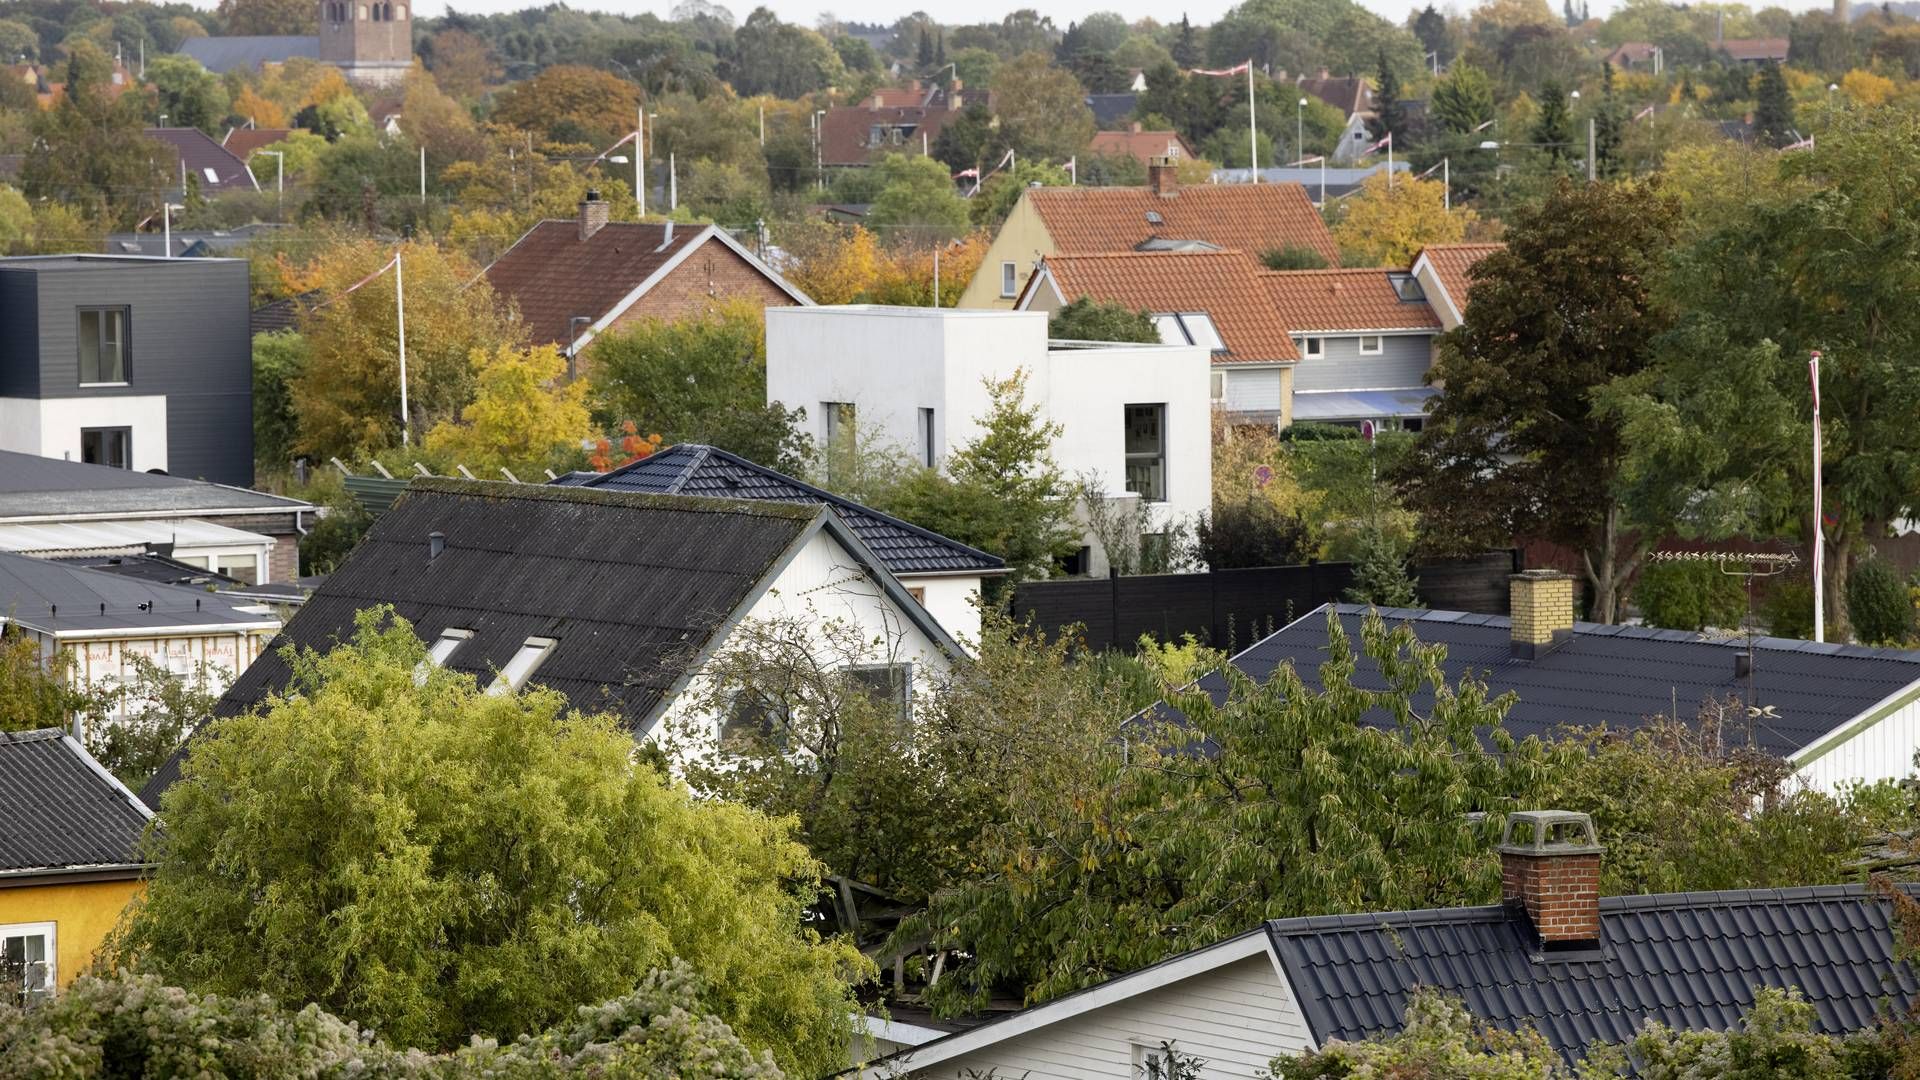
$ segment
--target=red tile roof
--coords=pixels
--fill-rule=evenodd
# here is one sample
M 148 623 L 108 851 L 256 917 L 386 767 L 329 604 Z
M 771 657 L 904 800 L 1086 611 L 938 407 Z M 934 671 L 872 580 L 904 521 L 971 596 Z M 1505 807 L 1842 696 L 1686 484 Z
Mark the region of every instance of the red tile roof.
M 255 151 L 286 139 L 291 133 L 290 129 L 278 128 L 236 128 L 229 131 L 221 145 L 237 157 L 244 161 Z
M 1313 250 L 1331 263 L 1338 263 L 1338 250 L 1320 215 L 1299 183 L 1184 186 L 1163 197 L 1144 187 L 1047 187 L 1030 189 L 1024 196 L 1042 219 L 1056 253 L 1071 255 L 1130 251 L 1151 238 L 1198 241 L 1254 255 L 1291 246 Z
M 1656 45 L 1646 42 L 1624 42 L 1607 55 L 1607 61 L 1616 66 L 1645 63 L 1651 60 L 1658 49 Z
M 579 224 L 574 218 L 540 221 L 483 273 L 497 292 L 516 303 L 534 342 L 565 344 L 577 338 L 572 318 L 579 315 L 598 321 L 678 253 L 709 237 L 708 227 L 680 225 L 668 237 L 664 224 L 608 223 L 583 242 L 578 239 Z
M 1244 252 L 1226 251 L 1129 252 L 1047 257 L 1029 289 L 1045 287 L 1044 280 L 1050 278 L 1064 303 L 1084 297 L 1159 314 L 1203 312 L 1210 316 L 1228 351 L 1214 356 L 1214 363 L 1290 362 L 1299 359 L 1294 341 L 1260 284 L 1261 266 Z
M 1790 43 L 1788 38 L 1756 38 L 1752 39 L 1730 39 L 1722 42 L 1719 48 L 1735 61 L 1762 61 L 1767 60 L 1786 61 Z
M 1469 269 L 1486 256 L 1502 249 L 1505 245 L 1497 243 L 1428 244 L 1415 259 L 1415 267 L 1424 259 L 1432 266 L 1436 277 L 1447 293 L 1447 298 L 1429 297 L 1430 304 L 1437 305 L 1443 302 L 1451 302 L 1455 310 L 1464 314 L 1470 281 Z
M 926 108 L 914 106 L 881 108 L 837 107 L 829 110 L 823 119 L 822 160 L 825 165 L 855 165 L 867 163 L 877 154 L 890 152 L 916 155 L 920 153 L 923 132 L 929 149 L 947 124 L 962 115 L 962 111 L 942 107 Z M 903 133 L 898 143 L 891 141 L 891 132 L 897 129 Z M 881 142 L 874 142 L 875 127 L 883 128 Z
M 1390 271 L 1379 268 L 1358 269 L 1320 269 L 1264 272 L 1260 278 L 1278 315 L 1294 333 L 1322 331 L 1423 330 L 1440 331 L 1440 321 L 1426 301 L 1401 301 L 1389 278 Z
M 1176 131 L 1140 131 L 1121 130 L 1096 132 L 1089 147 L 1092 153 L 1119 156 L 1129 156 L 1144 161 L 1152 157 L 1169 156 L 1180 158 L 1192 158 L 1196 156 L 1191 146 Z

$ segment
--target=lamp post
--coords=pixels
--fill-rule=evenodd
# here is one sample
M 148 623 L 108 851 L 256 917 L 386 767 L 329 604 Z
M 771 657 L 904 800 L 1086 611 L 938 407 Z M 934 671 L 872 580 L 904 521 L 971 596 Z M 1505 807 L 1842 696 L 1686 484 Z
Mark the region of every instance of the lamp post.
M 174 256 L 171 244 L 171 236 L 170 215 L 173 210 L 185 210 L 183 205 L 168 203 L 163 202 L 163 241 L 164 257 L 171 260 Z
M 824 138 L 824 120 L 827 110 L 818 108 L 814 113 L 814 129 L 816 157 L 816 182 L 817 190 L 824 190 L 823 142 Z
M 281 213 L 283 209 L 284 177 L 284 152 L 261 149 L 256 149 L 253 154 L 272 156 L 276 158 L 276 205 L 277 213 Z
M 1304 109 L 1308 99 L 1303 96 L 1298 99 L 1297 105 L 1296 128 L 1296 141 L 1295 154 L 1296 158 L 1304 159 Z

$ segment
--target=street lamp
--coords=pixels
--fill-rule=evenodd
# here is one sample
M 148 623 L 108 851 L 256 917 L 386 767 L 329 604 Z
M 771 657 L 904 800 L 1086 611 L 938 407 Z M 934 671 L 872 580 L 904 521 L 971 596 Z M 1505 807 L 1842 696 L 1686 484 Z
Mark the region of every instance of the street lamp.
M 171 260 L 174 256 L 171 244 L 171 233 L 170 216 L 172 211 L 186 209 L 183 205 L 168 203 L 163 202 L 163 241 L 164 257 Z
M 816 157 L 817 190 L 824 190 L 823 140 L 824 136 L 824 120 L 827 110 L 818 108 L 814 113 L 814 136 Z
M 1297 105 L 1295 157 L 1303 157 L 1304 153 L 1303 123 L 1304 109 L 1308 100 L 1304 95 L 1298 99 Z

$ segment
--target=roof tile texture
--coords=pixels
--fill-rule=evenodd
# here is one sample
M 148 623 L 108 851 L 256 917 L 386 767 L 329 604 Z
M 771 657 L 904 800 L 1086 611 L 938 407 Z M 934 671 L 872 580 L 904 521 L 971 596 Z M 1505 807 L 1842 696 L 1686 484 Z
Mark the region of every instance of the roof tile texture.
M 664 224 L 617 222 L 604 225 L 583 243 L 579 238 L 579 224 L 574 218 L 540 221 L 484 272 L 494 290 L 515 301 L 535 343 L 566 343 L 573 339 L 571 318 L 580 315 L 597 321 L 689 244 L 720 243 L 708 235 L 708 227 L 677 225 L 670 238 Z
M 1296 361 L 1300 356 L 1287 327 L 1261 285 L 1263 271 L 1253 258 L 1241 251 L 1187 251 L 1179 252 L 1126 252 L 1106 254 L 1051 256 L 1044 261 L 1065 302 L 1083 297 L 1156 313 L 1204 312 L 1210 316 L 1229 351 L 1214 357 L 1216 363 Z
M 0 734 L 0 870 L 65 869 L 132 864 L 141 861 L 136 846 L 149 818 L 146 810 L 125 790 L 90 763 L 83 751 L 57 728 Z
M 1025 196 L 1044 222 L 1056 254 L 1073 255 L 1131 251 L 1148 239 L 1196 240 L 1254 255 L 1295 245 L 1315 251 L 1333 265 L 1340 257 L 1330 233 L 1301 184 L 1264 184 L 1183 186 L 1163 197 L 1144 187 L 1054 187 L 1030 189 Z M 1158 222 L 1148 219 L 1149 212 L 1158 216 Z
M 1430 262 L 1448 295 L 1459 310 L 1465 311 L 1470 281 L 1469 270 L 1484 257 L 1505 248 L 1501 243 L 1463 243 L 1453 244 L 1427 245 L 1416 259 L 1423 257 Z
M 1088 149 L 1097 154 L 1132 157 L 1143 161 L 1157 156 L 1195 157 L 1194 150 L 1176 131 L 1149 131 L 1110 130 L 1096 132 Z
M 1325 269 L 1264 272 L 1260 280 L 1280 317 L 1293 332 L 1366 330 L 1440 330 L 1440 322 L 1427 301 L 1402 301 L 1395 292 L 1386 269 Z

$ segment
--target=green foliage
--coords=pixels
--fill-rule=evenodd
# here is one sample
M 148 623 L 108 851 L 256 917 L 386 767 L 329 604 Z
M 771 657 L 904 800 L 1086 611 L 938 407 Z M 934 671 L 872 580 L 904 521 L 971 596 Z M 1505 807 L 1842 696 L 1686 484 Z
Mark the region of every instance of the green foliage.
M 1261 253 L 1261 261 L 1267 269 L 1279 271 L 1288 270 L 1319 269 L 1327 267 L 1328 261 L 1324 255 L 1314 249 L 1292 245 L 1267 250 Z
M 1268 498 L 1248 498 L 1240 501 L 1219 504 L 1195 526 L 1197 556 L 1211 570 L 1297 565 L 1307 562 L 1317 551 L 1318 545 L 1312 529 L 1296 515 L 1287 513 Z
M 947 169 L 937 158 L 887 153 L 876 166 L 883 185 L 871 204 L 865 224 L 889 237 L 917 243 L 930 243 L 954 239 L 966 231 L 970 221 L 968 203 L 957 194 Z
M 1756 988 L 1753 1003 L 1738 1029 L 1729 1031 L 1677 1031 L 1657 1022 L 1649 1022 L 1633 1042 L 1632 1049 L 1641 1064 L 1636 1074 L 1646 1080 L 1704 1080 L 1707 1076 L 1727 1080 L 1849 1080 L 1874 1074 L 1855 1070 L 1854 1065 L 1872 1060 L 1871 1033 L 1839 1038 L 1822 1032 L 1820 1017 L 1798 988 Z
M 396 1080 L 583 1080 L 590 1078 L 675 1076 L 696 1080 L 781 1080 L 782 1072 L 766 1052 L 754 1053 L 720 1020 L 701 1008 L 708 991 L 684 964 L 649 973 L 634 991 L 599 1005 L 585 1006 L 544 1032 L 506 1045 L 484 1040 L 443 1055 L 397 1050 L 373 1037 L 374 1033 L 312 1006 L 291 1013 L 264 994 L 229 996 L 196 993 L 164 985 L 151 975 L 84 976 L 51 1001 L 27 1010 L 0 1003 L 0 1071 L 13 1076 L 89 1080 L 141 1076 L 317 1077 L 322 1076 L 374 1076 Z
M 1755 105 L 1753 120 L 1755 136 L 1773 147 L 1783 147 L 1795 139 L 1793 105 L 1783 72 L 1777 63 L 1770 61 L 1761 66 L 1754 83 Z
M 711 312 L 671 322 L 648 318 L 595 339 L 586 357 L 592 387 L 595 423 L 608 431 L 630 420 L 642 435 L 659 434 L 664 445 L 692 442 L 718 446 L 750 460 L 792 474 L 800 471 L 807 451 L 798 423 L 801 413 L 767 402 L 764 333 L 761 313 L 748 304 L 721 304 Z
M 1768 593 L 1762 616 L 1770 636 L 1799 640 L 1810 640 L 1814 637 L 1813 600 L 1813 589 L 1810 577 L 1793 576 L 1775 583 Z M 1833 620 L 1830 613 L 1827 620 L 1831 626 Z
M 982 839 L 979 878 L 936 896 L 926 917 L 901 928 L 903 937 L 931 932 L 936 949 L 964 943 L 970 955 L 932 988 L 940 1008 L 962 1008 L 1005 981 L 1022 987 L 1036 1002 L 1240 932 L 1264 918 L 1484 902 L 1497 894 L 1499 873 L 1492 847 L 1503 811 L 1535 799 L 1549 778 L 1549 755 L 1538 741 L 1516 742 L 1499 726 L 1508 699 L 1490 700 L 1482 683 L 1447 684 L 1435 649 L 1415 643 L 1410 631 L 1368 619 L 1360 643 L 1384 674 L 1384 691 L 1353 686 L 1355 658 L 1338 620 L 1330 620 L 1328 658 L 1320 670 L 1326 692 L 1310 692 L 1290 665 L 1261 685 L 1230 668 L 1224 704 L 1195 691 L 1169 697 L 1187 724 L 1136 723 L 1102 763 L 1095 788 L 1022 803 L 1011 821 Z M 1411 702 L 1424 691 L 1437 695 L 1430 714 L 1416 717 Z M 1393 719 L 1382 727 L 1360 721 L 1376 708 Z M 1211 752 L 1191 753 L 1204 738 Z
M 73 688 L 67 676 L 71 660 L 57 657 L 51 661 L 44 657 L 38 639 L 8 628 L 0 637 L 0 730 L 19 731 L 69 727 L 74 715 L 88 707 L 86 697 Z
M 146 890 L 108 944 L 111 957 L 196 992 L 305 1001 L 378 1030 L 397 1044 L 450 1049 L 474 1034 L 510 1039 L 561 1022 L 582 1005 L 628 993 L 678 956 L 707 981 L 700 1005 L 731 1025 L 748 1045 L 810 1075 L 843 1063 L 852 1001 L 846 980 L 869 969 L 849 945 L 818 940 L 800 921 L 818 886 L 819 867 L 778 822 L 736 805 L 702 802 L 634 755 L 632 739 L 611 717 L 579 715 L 554 690 L 485 694 L 472 677 L 432 666 L 411 627 L 386 608 L 361 612 L 353 639 L 328 654 L 289 653 L 293 680 L 258 712 L 219 721 L 198 741 L 160 809 L 167 828 L 152 838 L 156 865 Z
M 1085 101 L 1086 91 L 1069 71 L 1051 64 L 1047 53 L 1030 51 L 998 67 L 992 84 L 993 108 L 1009 143 L 1017 149 L 1020 158 L 1060 165 L 1085 150 L 1097 127 L 1092 113 Z
M 972 225 L 978 228 L 997 230 L 1011 212 L 1024 192 L 1031 186 L 1068 186 L 1072 179 L 1064 168 L 1043 162 L 1020 160 L 1012 169 L 999 172 L 989 177 L 969 202 Z
M 1745 584 L 1742 577 L 1724 572 L 1718 563 L 1704 561 L 1653 562 L 1644 567 L 1634 588 L 1633 597 L 1647 625 L 1664 628 L 1697 631 L 1711 627 L 1724 629 L 1737 628 L 1744 623 L 1746 612 Z
M 1513 1032 L 1474 1017 L 1457 998 L 1423 987 L 1408 997 L 1404 1026 L 1395 1033 L 1360 1042 L 1335 1041 L 1322 1048 L 1272 1060 L 1270 1067 L 1275 1080 L 1363 1080 L 1377 1076 L 1420 1080 L 1573 1080 L 1573 1075 L 1555 1049 L 1533 1028 Z
M 1572 120 L 1568 104 L 1567 87 L 1556 80 L 1550 80 L 1541 85 L 1538 111 L 1529 136 L 1532 143 L 1548 159 L 1550 171 L 1557 171 L 1576 156 Z
M 298 418 L 293 406 L 292 385 L 297 382 L 307 362 L 308 354 L 306 340 L 295 331 L 289 330 L 255 336 L 253 340 L 253 377 L 254 457 L 269 472 L 286 468 L 294 458 L 299 444 Z
M 84 739 L 89 752 L 129 788 L 139 791 L 195 729 L 211 717 L 219 696 L 208 687 L 229 684 L 238 672 L 197 671 L 189 675 L 176 675 L 144 656 L 130 655 L 123 661 L 130 674 L 112 688 L 91 691 Z
M 1346 591 L 1346 598 L 1351 602 L 1390 607 L 1413 607 L 1418 601 L 1414 583 L 1408 572 L 1405 549 L 1383 528 L 1369 526 L 1361 530 L 1353 583 Z
M 1493 82 L 1484 71 L 1463 60 L 1453 66 L 1444 78 L 1437 82 L 1432 93 L 1431 109 L 1433 117 L 1445 131 L 1462 135 L 1471 134 L 1482 125 L 1496 117 Z
M 1915 606 L 1906 584 L 1895 569 L 1881 559 L 1869 558 L 1854 566 L 1847 582 L 1846 598 L 1847 612 L 1855 636 L 1864 643 L 1875 645 L 1902 645 L 1914 635 Z
M 46 199 L 66 204 L 86 217 L 126 227 L 153 210 L 170 178 L 163 163 L 175 160 L 171 149 L 145 137 L 142 95 L 111 93 L 112 62 L 88 40 L 74 41 L 62 76 L 66 89 L 56 106 L 37 112 L 30 121 L 36 151 L 26 155 L 20 174 L 21 191 L 31 199 Z
M 781 22 L 768 7 L 757 7 L 734 34 L 736 59 L 726 75 L 737 93 L 746 96 L 765 94 L 791 99 L 829 88 L 844 78 L 845 72 L 841 57 L 832 44 L 813 30 Z
M 1145 311 L 1131 311 L 1121 304 L 1100 302 L 1084 296 L 1069 303 L 1054 313 L 1049 319 L 1048 338 L 1059 340 L 1128 342 L 1160 344 L 1161 338 L 1150 314 Z
M 197 61 L 185 56 L 162 55 L 153 58 L 148 64 L 147 75 L 155 90 L 153 109 L 155 116 L 166 115 L 165 127 L 198 128 L 218 137 L 229 112 L 230 98 L 219 77 L 203 68 Z
M 324 509 L 300 541 L 301 574 L 306 575 L 329 574 L 340 565 L 372 525 L 374 516 L 349 493 L 338 479 L 330 477 L 315 484 L 319 490 L 306 496 Z

